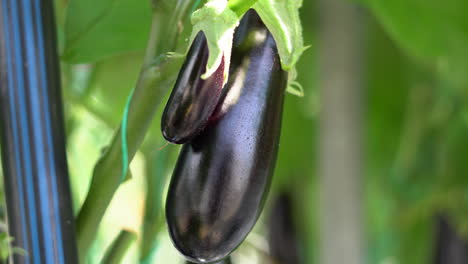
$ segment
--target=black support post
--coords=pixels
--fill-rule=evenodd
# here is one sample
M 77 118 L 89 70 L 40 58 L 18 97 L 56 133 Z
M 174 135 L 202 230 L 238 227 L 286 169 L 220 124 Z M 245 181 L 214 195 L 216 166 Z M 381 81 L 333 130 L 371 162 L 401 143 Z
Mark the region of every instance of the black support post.
M 73 213 L 70 192 L 65 147 L 64 129 L 60 85 L 60 75 L 56 44 L 56 31 L 52 0 L 0 0 L 0 125 L 2 160 L 7 209 L 9 235 L 14 238 L 13 246 L 24 249 L 27 254 L 14 254 L 10 257 L 14 263 L 64 263 L 71 264 L 78 263 L 75 237 Z

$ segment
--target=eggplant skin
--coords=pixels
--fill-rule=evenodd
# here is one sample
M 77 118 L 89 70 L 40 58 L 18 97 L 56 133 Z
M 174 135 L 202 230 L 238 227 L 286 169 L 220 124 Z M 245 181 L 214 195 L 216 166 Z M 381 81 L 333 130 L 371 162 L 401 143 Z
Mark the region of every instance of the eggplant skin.
M 161 127 L 164 138 L 170 142 L 178 144 L 186 143 L 200 132 L 204 128 L 217 105 L 221 94 L 224 78 L 224 58 L 216 71 L 206 80 L 201 79 L 201 75 L 205 72 L 209 53 L 206 38 L 203 32 L 199 32 L 194 40 L 183 65 L 179 73 L 177 80 L 166 105 L 162 116 Z
M 226 257 L 239 246 L 253 227 L 262 210 L 275 166 L 279 142 L 284 95 L 287 82 L 287 74 L 281 68 L 275 41 L 255 12 L 251 10 L 242 18 L 240 29 L 245 28 L 246 22 L 248 30 L 238 30 L 234 37 L 234 43 L 239 39 L 245 39 L 244 43 L 234 46 L 230 71 L 230 77 L 215 115 L 216 116 L 199 136 L 183 146 L 173 173 L 166 202 L 166 216 L 170 235 L 175 246 L 188 260 L 198 263 L 209 263 L 218 261 Z
M 230 257 L 227 258 L 222 260 L 218 262 L 212 263 L 210 264 L 232 264 Z M 187 261 L 184 263 L 189 264 L 196 264 L 193 262 Z

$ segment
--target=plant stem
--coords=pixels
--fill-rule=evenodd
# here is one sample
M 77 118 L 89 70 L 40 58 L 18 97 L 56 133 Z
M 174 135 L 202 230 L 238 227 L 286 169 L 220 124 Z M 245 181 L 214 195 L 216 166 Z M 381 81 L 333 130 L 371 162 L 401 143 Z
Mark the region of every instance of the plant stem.
M 143 149 L 146 158 L 147 170 L 145 177 L 146 181 L 146 187 L 145 210 L 142 229 L 142 239 L 140 251 L 140 263 L 152 263 L 152 259 L 157 243 L 156 237 L 163 226 L 164 220 L 162 208 L 162 194 L 166 179 L 165 177 L 167 168 L 166 164 L 173 148 L 162 150 L 155 150 L 153 146 L 147 146 L 146 143 Z
M 176 37 L 181 31 L 167 29 L 174 26 L 173 21 L 181 21 L 191 1 L 180 1 L 175 4 L 174 17 L 166 9 L 166 14 L 153 11 L 152 24 L 143 65 L 130 102 L 127 123 L 127 152 L 129 161 L 131 161 L 142 142 L 149 128 L 162 97 L 175 80 L 176 74 L 181 64 L 181 60 L 174 57 L 164 56 L 158 64 L 154 65 L 155 55 L 174 50 L 177 42 Z M 77 217 L 78 247 L 81 261 L 85 260 L 88 251 L 97 233 L 99 225 L 108 206 L 114 194 L 121 183 L 122 159 L 122 151 L 121 132 L 119 128 L 115 133 L 109 147 L 95 166 L 89 191 L 84 203 Z M 169 39 L 171 44 L 166 44 Z
M 106 264 L 117 264 L 121 262 L 131 244 L 135 241 L 137 237 L 136 233 L 126 230 L 122 230 L 117 237 L 109 247 L 101 262 L 99 263 Z
M 77 218 L 78 247 L 81 259 L 84 260 L 88 250 L 96 235 L 99 224 L 115 192 L 120 184 L 121 172 L 122 167 L 121 160 L 121 132 L 119 128 L 114 135 L 113 139 L 108 149 L 95 166 L 89 192 Z M 151 68 L 147 68 L 149 58 L 154 58 L 156 37 L 159 30 L 159 21 L 155 15 L 153 15 L 152 27 L 144 64 L 131 101 L 130 110 L 128 118 L 128 128 L 127 132 L 128 142 L 128 153 L 130 160 L 135 154 L 139 145 L 140 145 L 149 126 L 161 97 L 160 95 L 164 92 L 167 83 L 163 80 L 168 74 L 169 64 L 162 68 L 160 73 L 156 75 L 156 69 Z

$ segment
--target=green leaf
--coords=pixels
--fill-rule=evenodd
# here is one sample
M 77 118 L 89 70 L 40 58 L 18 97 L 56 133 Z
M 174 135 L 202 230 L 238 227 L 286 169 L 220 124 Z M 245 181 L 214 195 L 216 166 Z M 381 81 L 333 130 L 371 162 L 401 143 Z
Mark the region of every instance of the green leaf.
M 468 1 L 462 0 L 449 0 L 445 1 L 431 0 L 422 1 L 420 0 L 394 0 L 390 1 L 374 0 L 364 0 L 375 15 L 396 42 L 410 55 L 422 61 L 431 63 L 435 67 L 445 76 L 457 82 L 466 81 L 467 77 L 465 70 L 468 65 L 468 52 L 466 48 L 468 45 L 468 11 Z
M 62 55 L 62 59 L 70 63 L 85 63 L 94 62 L 109 56 L 125 52 L 144 49 L 146 44 L 151 21 L 151 7 L 149 1 L 117 0 L 102 0 L 98 1 L 90 0 L 71 0 L 67 12 L 65 27 L 65 45 Z
M 15 247 L 11 248 L 12 255 L 13 254 L 18 254 L 22 256 L 28 256 L 28 252 L 21 248 L 17 247 Z
M 124 55 L 120 55 L 105 59 L 95 64 L 95 74 L 91 86 L 92 93 L 87 100 L 87 103 L 93 106 L 101 115 L 110 118 L 106 121 L 111 123 L 112 128 L 116 127 L 121 120 L 127 99 L 137 80 L 143 56 L 143 52 L 133 52 Z

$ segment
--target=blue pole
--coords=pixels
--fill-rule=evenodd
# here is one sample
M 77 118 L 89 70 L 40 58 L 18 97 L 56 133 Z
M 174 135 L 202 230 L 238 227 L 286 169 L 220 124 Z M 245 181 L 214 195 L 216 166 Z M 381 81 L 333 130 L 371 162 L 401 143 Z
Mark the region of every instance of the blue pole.
M 58 58 L 57 54 L 55 24 L 52 0 L 0 0 L 0 131 L 5 193 L 6 197 L 9 235 L 14 238 L 13 246 L 24 249 L 27 254 L 12 254 L 13 263 L 32 263 L 36 264 L 63 263 L 78 264 L 73 214 L 70 192 L 66 156 Z

